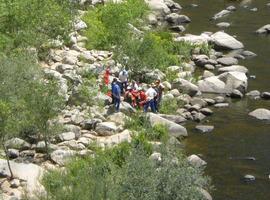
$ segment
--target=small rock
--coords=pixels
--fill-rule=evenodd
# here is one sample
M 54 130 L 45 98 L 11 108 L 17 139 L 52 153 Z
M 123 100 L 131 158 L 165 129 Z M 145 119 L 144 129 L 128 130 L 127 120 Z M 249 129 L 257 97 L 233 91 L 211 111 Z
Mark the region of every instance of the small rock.
M 232 5 L 230 6 L 229 6 L 225 9 L 231 11 L 235 11 L 236 9 L 236 7 Z
M 223 57 L 218 59 L 217 58 L 217 62 L 221 64 L 226 66 L 237 65 L 238 64 L 238 60 L 232 57 Z
M 213 111 L 211 109 L 207 108 L 203 108 L 199 111 L 202 113 L 207 116 L 214 114 L 213 113 Z
M 204 125 L 198 125 L 194 128 L 197 128 L 195 129 L 201 132 L 201 133 L 205 133 L 210 132 L 214 130 L 214 126 Z
M 257 12 L 258 10 L 258 8 L 254 8 L 250 9 L 250 11 Z
M 268 25 L 265 25 L 257 30 L 256 33 L 259 34 L 269 34 L 270 32 L 270 24 L 266 24 Z
M 173 31 L 182 33 L 183 32 L 186 30 L 184 26 L 180 25 L 176 26 L 173 26 L 169 28 Z
M 222 22 L 215 25 L 218 26 L 220 28 L 228 28 L 230 25 L 230 23 L 226 22 Z
M 246 67 L 239 65 L 231 65 L 233 66 L 219 68 L 218 71 L 219 72 L 223 73 L 226 72 L 233 72 L 233 71 L 245 73 L 245 74 L 248 73 L 248 69 Z
M 117 127 L 115 123 L 113 122 L 104 122 L 97 124 L 96 129 L 96 131 L 99 135 L 104 136 L 109 136 L 115 134 L 117 130 Z
M 214 99 L 206 98 L 204 98 L 204 101 L 207 102 L 208 105 L 210 106 L 215 104 L 216 103 Z
M 256 90 L 252 90 L 254 91 L 251 91 L 247 93 L 246 92 L 246 96 L 248 96 L 254 98 L 260 97 L 261 94 L 260 91 Z
M 238 90 L 234 89 L 236 90 L 233 90 L 230 96 L 232 97 L 230 98 L 243 98 L 243 94 Z
M 212 19 L 216 20 L 220 18 L 224 17 L 230 14 L 232 12 L 228 10 L 223 10 L 219 12 L 220 13 L 215 14 L 213 18 Z
M 257 109 L 249 113 L 249 117 L 250 116 L 254 117 L 260 120 L 270 120 L 270 110 L 264 109 L 265 108 L 260 108 L 258 109 Z
M 58 135 L 58 136 L 61 141 L 65 141 L 74 140 L 75 138 L 75 133 L 71 132 L 64 132 L 66 133 L 62 133 Z
M 151 154 L 149 158 L 154 161 L 160 162 L 162 158 L 161 157 L 161 153 L 155 152 Z
M 189 163 L 193 166 L 198 167 L 202 167 L 208 164 L 198 156 L 193 154 L 194 155 L 189 156 L 187 159 Z
M 263 92 L 261 95 L 262 98 L 265 99 L 269 100 L 270 98 L 270 92 Z
M 258 56 L 256 54 L 250 51 L 243 51 L 242 54 L 244 57 L 253 57 Z
M 215 76 L 215 74 L 207 70 L 205 70 L 203 74 L 203 77 L 204 79 L 210 77 Z
M 19 150 L 15 149 L 8 149 L 8 153 L 7 151 L 8 156 L 10 159 L 14 159 L 18 157 L 19 157 Z
M 229 103 L 218 103 L 214 105 L 214 107 L 219 108 L 229 107 Z
M 222 96 L 218 96 L 214 98 L 215 102 L 218 103 L 224 103 L 225 102 L 225 98 Z
M 251 175 L 245 175 L 244 178 L 245 181 L 248 182 L 255 181 L 256 177 L 255 179 L 255 176 Z
M 206 64 L 205 66 L 204 64 L 204 68 L 208 70 L 214 70 L 216 68 L 214 66 L 210 64 Z
M 20 180 L 18 179 L 12 179 L 14 180 L 10 181 L 10 187 L 13 188 L 18 188 L 20 185 Z
M 193 116 L 193 120 L 197 122 L 201 122 L 204 118 L 205 119 L 206 116 L 203 114 L 199 112 L 196 112 Z
M 191 22 L 190 18 L 184 15 L 180 15 L 176 13 L 172 13 L 168 15 L 165 17 L 165 21 L 166 20 L 170 23 L 176 25 L 180 25 L 184 23 L 189 23 Z

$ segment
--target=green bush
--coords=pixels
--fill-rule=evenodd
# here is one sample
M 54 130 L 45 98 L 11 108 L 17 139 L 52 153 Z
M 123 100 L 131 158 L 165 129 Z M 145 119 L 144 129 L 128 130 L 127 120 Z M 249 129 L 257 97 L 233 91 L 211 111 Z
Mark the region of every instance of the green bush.
M 150 123 L 148 118 L 143 114 L 144 115 L 136 114 L 132 114 L 134 115 L 130 116 L 131 119 L 126 121 L 125 126 L 127 128 L 134 131 L 139 134 L 135 137 L 134 141 L 136 141 L 137 140 L 142 142 L 140 143 L 145 143 L 144 141 L 150 140 L 151 141 L 162 141 L 166 142 L 168 138 L 168 128 L 165 126 L 161 124 L 156 125 L 152 127 Z
M 124 159 L 120 166 L 116 163 L 109 150 L 96 152 L 95 156 L 82 159 L 77 158 L 68 165 L 65 170 L 51 172 L 46 174 L 43 180 L 47 195 L 40 199 L 55 200 L 71 200 L 75 199 L 82 200 L 104 200 L 108 199 L 113 200 L 124 200 L 128 199 L 135 200 L 169 200 L 173 199 L 180 200 L 200 200 L 204 199 L 198 188 L 203 188 L 207 189 L 209 182 L 208 178 L 204 177 L 200 168 L 195 168 L 190 166 L 181 152 L 177 151 L 166 146 L 161 148 L 161 161 L 156 162 L 149 159 L 149 155 L 142 146 L 131 147 L 126 153 L 126 148 L 124 148 L 124 154 L 120 153 Z M 123 148 L 115 147 L 118 154 Z
M 184 102 L 179 100 L 174 99 L 172 99 L 167 100 L 162 100 L 161 104 L 160 109 L 159 108 L 160 113 L 167 114 L 176 114 L 177 109 L 182 107 L 184 104 Z
M 115 45 L 120 45 L 123 41 L 127 40 L 130 34 L 131 34 L 130 29 L 128 23 L 132 23 L 132 24 L 136 23 L 136 19 L 143 17 L 147 10 L 148 9 L 145 2 L 142 0 L 128 0 L 121 3 L 117 3 L 109 2 L 105 6 L 101 6 L 92 10 L 88 11 L 88 13 L 82 19 L 88 24 L 88 29 L 83 32 L 85 36 L 89 39 L 87 46 L 89 48 L 105 49 L 109 49 Z
M 75 7 L 72 1 L 66 0 L 19 0 L 2 1 L 0 3 L 0 50 L 8 52 L 8 51 L 18 47 L 24 47 L 33 46 L 39 48 L 42 44 L 50 39 L 57 39 L 61 37 L 60 39 L 65 39 L 68 34 L 72 28 L 72 22 L 75 15 Z

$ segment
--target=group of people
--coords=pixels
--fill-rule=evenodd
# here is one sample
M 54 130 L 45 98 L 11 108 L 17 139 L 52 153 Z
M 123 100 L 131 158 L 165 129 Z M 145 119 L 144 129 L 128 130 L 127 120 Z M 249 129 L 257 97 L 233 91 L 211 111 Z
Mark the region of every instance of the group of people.
M 123 98 L 126 102 L 130 103 L 131 106 L 135 108 L 143 109 L 144 112 L 147 112 L 150 106 L 152 112 L 158 112 L 159 108 L 162 98 L 164 87 L 159 79 L 155 81 L 155 83 L 150 84 L 147 90 L 146 89 L 145 91 L 143 87 L 138 86 L 138 84 L 133 80 L 129 82 L 129 77 L 128 73 L 129 72 L 124 69 L 120 71 L 118 78 L 113 78 L 111 85 L 111 92 L 110 96 L 112 97 L 112 102 L 114 105 L 116 113 L 117 112 L 119 112 L 120 108 L 121 98 Z M 104 76 L 105 83 L 106 83 L 108 74 L 108 73 L 107 69 Z

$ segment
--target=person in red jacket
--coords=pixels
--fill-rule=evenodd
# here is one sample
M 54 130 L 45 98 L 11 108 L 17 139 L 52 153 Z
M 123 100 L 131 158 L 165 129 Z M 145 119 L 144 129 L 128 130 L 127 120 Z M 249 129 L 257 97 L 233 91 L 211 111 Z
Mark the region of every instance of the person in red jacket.
M 147 101 L 147 97 L 143 88 L 139 87 L 139 90 L 138 97 L 140 109 L 141 107 L 142 109 Z
M 105 71 L 104 76 L 104 83 L 107 87 L 109 85 L 109 81 L 110 71 L 110 67 L 108 66 Z

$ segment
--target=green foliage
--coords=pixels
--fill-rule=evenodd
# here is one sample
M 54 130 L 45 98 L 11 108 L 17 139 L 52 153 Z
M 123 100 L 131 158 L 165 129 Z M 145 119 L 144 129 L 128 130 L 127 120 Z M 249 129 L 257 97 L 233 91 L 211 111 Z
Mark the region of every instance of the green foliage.
M 169 46 L 173 41 L 165 39 L 153 32 L 150 32 L 145 34 L 142 40 L 135 38 L 124 43 L 121 50 L 124 53 L 115 54 L 119 56 L 117 58 L 121 61 L 122 58 L 129 57 L 128 62 L 125 64 L 134 71 L 136 71 L 143 67 L 145 68 L 152 69 L 156 68 L 164 70 L 167 66 L 179 64 L 179 60 L 177 56 L 174 52 L 170 52 Z
M 108 199 L 113 200 L 131 199 L 138 200 L 169 200 L 173 199 L 182 200 L 200 200 L 204 199 L 198 188 L 205 188 L 209 185 L 209 180 L 203 176 L 201 168 L 194 168 L 189 165 L 181 152 L 178 152 L 165 146 L 161 149 L 162 159 L 158 163 L 149 159 L 149 155 L 142 146 L 129 148 L 128 152 L 126 147 L 116 147 L 112 150 L 98 151 L 94 157 L 89 157 L 82 159 L 77 158 L 68 165 L 65 170 L 51 172 L 46 174 L 43 180 L 47 195 L 40 199 L 55 200 L 71 200 L 75 199 L 82 200 L 104 200 Z M 124 156 L 123 162 L 119 166 L 114 157 L 110 156 L 116 152 Z M 120 152 L 124 149 L 124 154 Z
M 32 46 L 39 48 L 43 43 L 48 41 L 48 39 L 58 39 L 59 35 L 63 40 L 70 31 L 72 27 L 71 21 L 72 21 L 75 14 L 75 7 L 72 1 L 64 0 L 23 0 L 25 1 L 17 0 L 0 0 L 0 50 L 3 51 L 3 50 L 8 51 L 15 48 L 19 47 Z
M 79 85 L 70 100 L 70 103 L 74 105 L 80 105 L 84 103 L 85 103 L 90 106 L 97 105 L 99 105 L 98 102 L 93 98 L 96 97 L 99 91 L 99 87 L 96 82 L 96 78 L 92 76 L 88 75 L 88 77 L 83 79 L 83 83 Z
M 129 38 L 130 33 L 130 29 L 128 23 L 136 23 L 136 19 L 144 16 L 148 8 L 147 9 L 146 3 L 142 0 L 128 0 L 121 3 L 116 3 L 110 2 L 105 5 L 107 6 L 102 6 L 89 11 L 83 18 L 83 19 L 87 24 L 89 28 L 85 32 L 84 30 L 84 35 L 88 37 L 89 40 L 86 47 L 90 48 L 105 49 L 110 49 L 112 46 L 121 44 L 125 40 Z
M 136 143 L 145 144 L 145 146 L 147 146 L 148 143 L 147 140 L 154 141 L 162 141 L 166 142 L 168 138 L 168 128 L 165 126 L 161 124 L 156 125 L 152 127 L 150 123 L 148 118 L 144 115 L 137 114 L 133 114 L 131 117 L 131 120 L 127 120 L 125 124 L 125 127 L 138 133 L 138 134 L 135 138 L 134 136 L 134 141 L 139 141 Z M 149 153 L 151 153 L 151 148 L 149 147 L 145 147 L 147 148 Z
M 41 69 L 28 53 L 19 53 L 8 57 L 2 57 L 0 60 L 0 88 L 1 94 L 0 98 L 1 110 L 1 122 L 0 131 L 2 140 L 18 135 L 28 130 L 34 131 L 35 133 L 39 132 L 47 142 L 49 139 L 49 135 L 53 133 L 51 127 L 49 120 L 53 118 L 58 114 L 59 110 L 63 104 L 62 98 L 58 94 L 58 86 L 55 82 L 43 80 Z
M 164 100 L 166 99 L 162 100 L 161 104 L 160 109 L 159 108 L 160 113 L 167 114 L 175 114 L 178 108 L 180 108 L 185 104 L 182 101 L 174 99 L 172 99 Z

